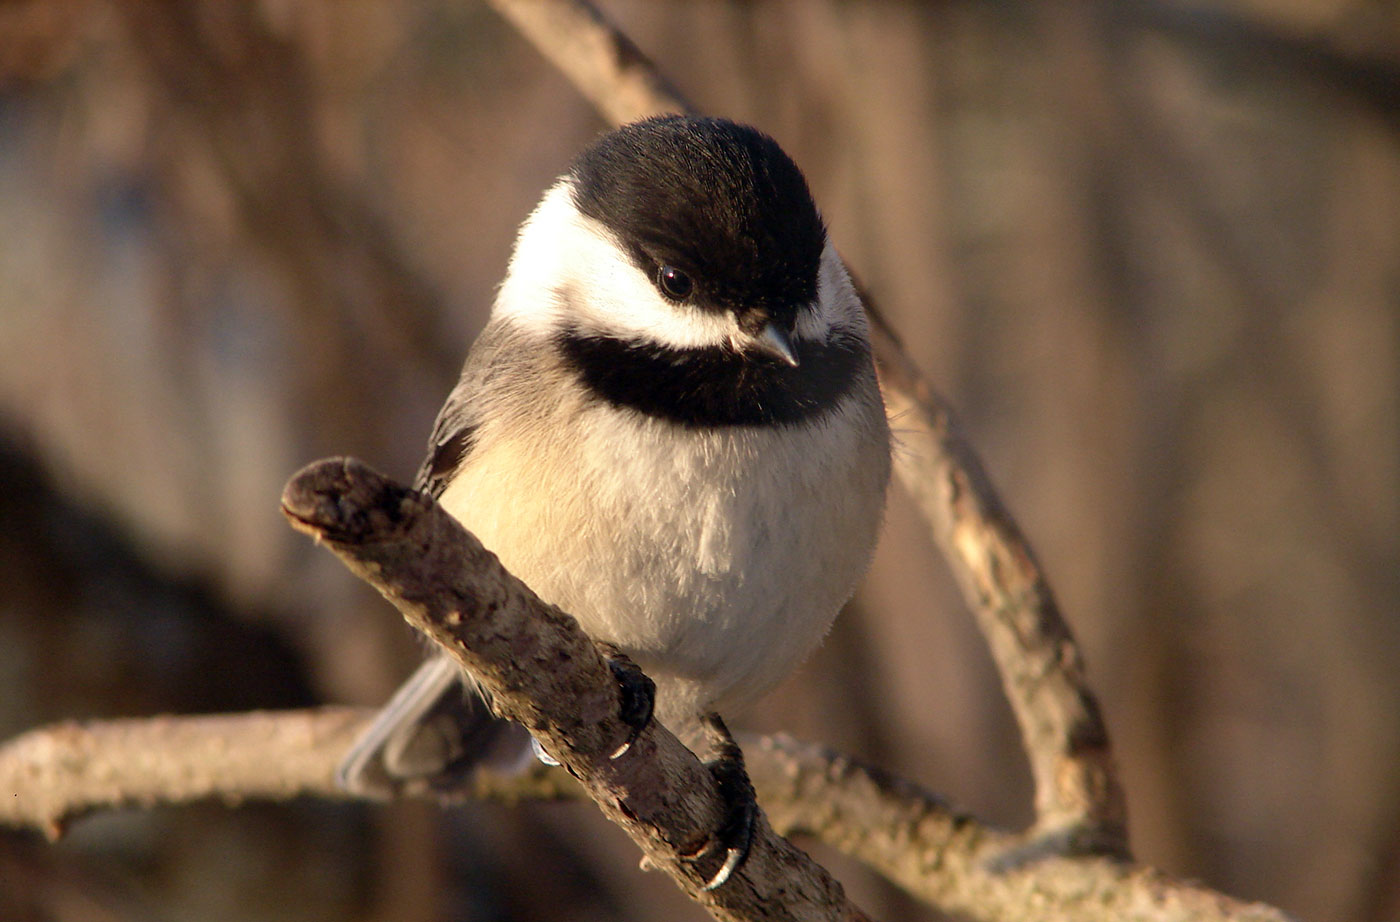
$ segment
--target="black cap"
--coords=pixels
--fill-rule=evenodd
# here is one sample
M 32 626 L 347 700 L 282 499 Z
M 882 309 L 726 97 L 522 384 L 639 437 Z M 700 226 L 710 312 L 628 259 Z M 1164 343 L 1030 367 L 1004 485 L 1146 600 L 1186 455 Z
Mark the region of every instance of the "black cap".
M 689 275 L 695 286 L 687 301 L 701 308 L 718 311 L 759 311 L 790 327 L 796 311 L 809 305 L 816 296 L 818 266 L 827 235 L 802 173 L 772 138 L 753 128 L 717 118 L 666 116 L 630 124 L 603 136 L 576 158 L 571 170 L 575 207 L 612 230 L 634 261 L 656 284 L 660 267 L 671 266 Z

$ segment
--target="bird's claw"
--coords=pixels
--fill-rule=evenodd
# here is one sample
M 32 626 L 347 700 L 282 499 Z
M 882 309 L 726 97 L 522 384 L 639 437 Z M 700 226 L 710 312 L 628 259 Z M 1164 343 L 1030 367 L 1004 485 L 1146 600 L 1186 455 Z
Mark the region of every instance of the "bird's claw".
M 617 648 L 609 644 L 600 644 L 608 665 L 618 685 L 620 702 L 619 707 L 619 719 L 629 727 L 629 735 L 609 757 L 612 761 L 625 754 L 652 719 L 655 696 L 655 684 L 639 667 Z
M 709 893 L 724 885 L 742 865 L 749 855 L 756 827 L 758 811 L 755 794 L 747 774 L 741 750 L 717 714 L 708 714 L 701 720 L 707 730 L 710 753 L 705 763 L 715 781 L 717 790 L 724 805 L 725 819 L 711 840 L 713 845 L 724 849 L 724 862 L 702 889 Z

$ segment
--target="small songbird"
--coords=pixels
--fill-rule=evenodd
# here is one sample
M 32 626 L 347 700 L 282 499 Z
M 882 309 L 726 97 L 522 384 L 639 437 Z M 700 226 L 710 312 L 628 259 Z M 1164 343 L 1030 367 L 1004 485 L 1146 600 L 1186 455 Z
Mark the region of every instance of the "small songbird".
M 590 636 L 615 648 L 655 681 L 654 716 L 688 743 L 705 742 L 721 724 L 710 715 L 749 703 L 779 682 L 819 643 L 869 564 L 883 512 L 890 467 L 890 436 L 875 374 L 864 310 L 799 170 L 774 140 L 755 129 L 717 118 L 669 116 L 634 123 L 604 135 L 579 156 L 524 222 L 491 316 L 437 420 L 417 482 L 542 598 L 574 616 Z M 341 765 L 342 784 L 363 794 L 392 790 L 399 780 L 450 776 L 478 760 L 490 744 L 470 681 L 446 658 L 433 658 L 404 685 Z M 732 841 L 724 878 L 743 857 L 746 841 Z

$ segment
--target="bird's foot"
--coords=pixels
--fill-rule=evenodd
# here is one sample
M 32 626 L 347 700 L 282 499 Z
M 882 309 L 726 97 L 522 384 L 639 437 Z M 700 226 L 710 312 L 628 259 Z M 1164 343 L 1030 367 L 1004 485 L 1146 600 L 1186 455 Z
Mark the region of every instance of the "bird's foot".
M 598 646 L 619 688 L 619 718 L 629 729 L 628 737 L 608 756 L 611 761 L 625 754 L 651 720 L 654 708 L 655 684 L 639 667 L 618 648 L 611 644 L 599 642 Z M 562 764 L 543 749 L 539 741 L 531 737 L 534 756 L 545 765 L 553 767 Z
M 746 771 L 742 752 L 718 714 L 711 713 L 701 717 L 706 751 L 703 762 L 715 780 L 717 789 L 725 805 L 725 818 L 711 840 L 712 846 L 705 851 L 723 849 L 724 861 L 702 890 L 713 891 L 724 885 L 746 860 L 752 845 L 758 814 L 756 796 Z
M 616 681 L 619 689 L 619 719 L 630 729 L 628 736 L 609 758 L 614 760 L 625 754 L 652 719 L 655 699 L 655 684 L 641 669 L 616 646 L 604 643 L 599 646 Z

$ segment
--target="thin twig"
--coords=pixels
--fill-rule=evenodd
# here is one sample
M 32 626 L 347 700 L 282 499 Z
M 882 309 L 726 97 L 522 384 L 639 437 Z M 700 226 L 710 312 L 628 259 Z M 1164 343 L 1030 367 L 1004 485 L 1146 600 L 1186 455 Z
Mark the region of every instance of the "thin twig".
M 654 115 L 692 111 L 692 107 L 626 35 L 613 27 L 592 4 L 546 0 L 491 0 L 491 5 L 537 47 L 613 125 L 617 125 Z
M 905 490 L 914 498 L 950 565 L 988 643 L 1020 729 L 1035 783 L 1036 830 L 1061 839 L 1066 850 L 1128 856 L 1124 797 L 1113 766 L 1106 729 L 1095 698 L 1085 680 L 1081 656 L 1044 577 L 1019 529 L 1002 505 L 946 404 L 913 372 L 902 352 L 887 351 L 881 369 L 886 407 L 899 429 L 899 447 L 895 470 Z

